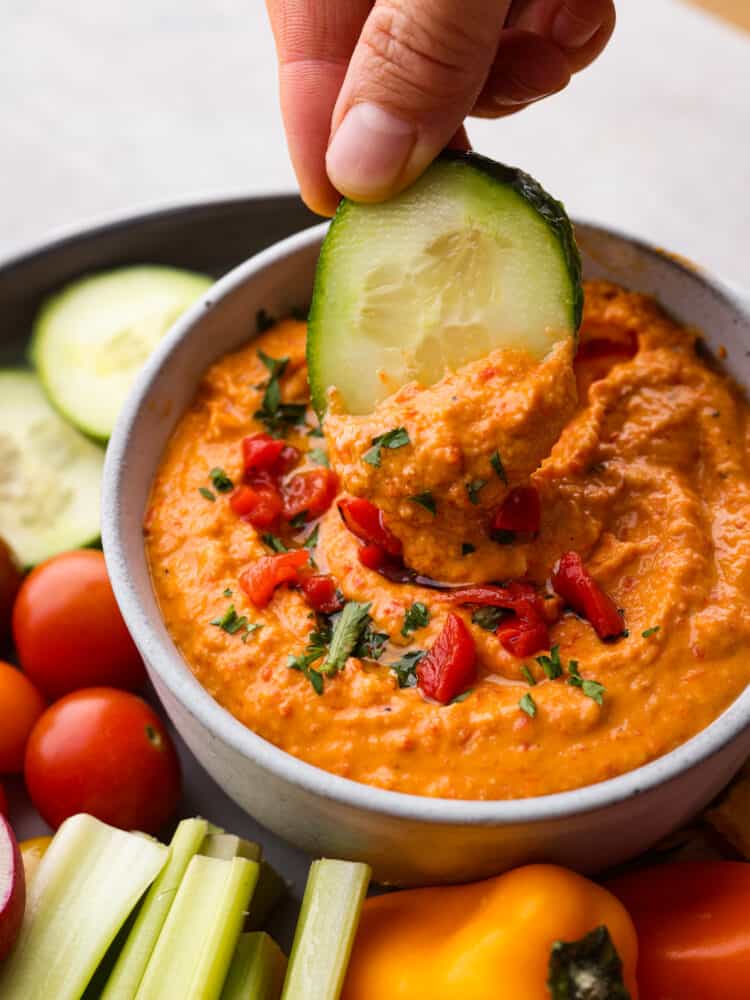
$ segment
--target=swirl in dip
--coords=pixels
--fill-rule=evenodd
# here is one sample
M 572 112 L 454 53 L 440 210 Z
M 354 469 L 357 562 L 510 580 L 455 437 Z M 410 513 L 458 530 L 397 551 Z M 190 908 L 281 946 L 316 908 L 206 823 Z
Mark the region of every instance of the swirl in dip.
M 451 798 L 502 799 L 540 795 L 586 785 L 626 772 L 676 747 L 710 723 L 750 682 L 750 498 L 748 405 L 737 387 L 704 356 L 699 336 L 668 318 L 652 300 L 605 283 L 589 283 L 577 357 L 563 344 L 539 364 L 518 352 L 499 352 L 447 375 L 435 387 L 405 386 L 364 418 L 344 415 L 332 394 L 323 440 L 308 402 L 304 322 L 283 320 L 209 369 L 162 457 L 144 524 L 155 593 L 173 640 L 201 684 L 238 719 L 276 746 L 326 770 L 386 789 Z M 372 541 L 353 501 L 376 513 L 382 536 Z M 271 580 L 281 555 L 288 569 Z

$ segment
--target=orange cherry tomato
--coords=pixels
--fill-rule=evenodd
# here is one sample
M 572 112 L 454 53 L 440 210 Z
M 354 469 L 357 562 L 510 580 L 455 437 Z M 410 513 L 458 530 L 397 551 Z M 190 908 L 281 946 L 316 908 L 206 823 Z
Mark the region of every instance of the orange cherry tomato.
M 46 708 L 46 702 L 34 685 L 21 671 L 7 663 L 0 661 L 0 774 L 20 774 L 23 770 L 25 748 L 33 727 Z
M 29 795 L 43 818 L 54 828 L 75 813 L 85 812 L 117 827 L 158 834 L 176 810 L 181 790 L 181 775 L 178 757 L 165 725 L 149 705 L 136 695 L 110 688 L 89 688 L 69 694 L 49 708 L 34 727 L 27 748 L 24 774 Z
M 22 668 L 49 699 L 53 700 L 77 689 L 99 685 L 135 690 L 143 686 L 146 676 L 142 661 L 126 627 L 114 597 L 102 553 L 94 550 L 78 550 L 59 555 L 38 566 L 24 581 L 15 604 L 13 614 L 13 633 Z

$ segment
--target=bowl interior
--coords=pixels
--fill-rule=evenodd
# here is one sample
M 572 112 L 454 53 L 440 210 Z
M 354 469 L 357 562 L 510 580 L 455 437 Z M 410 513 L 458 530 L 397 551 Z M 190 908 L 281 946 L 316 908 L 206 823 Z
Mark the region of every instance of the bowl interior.
M 746 691 L 713 724 L 677 750 L 629 774 L 572 792 L 509 802 L 467 802 L 423 798 L 371 788 L 329 774 L 289 756 L 245 728 L 216 703 L 196 681 L 175 648 L 162 621 L 153 595 L 142 539 L 142 521 L 154 472 L 173 428 L 193 396 L 203 372 L 215 359 L 243 344 L 254 335 L 258 310 L 281 316 L 308 303 L 320 245 L 326 225 L 293 236 L 248 261 L 221 279 L 173 328 L 146 365 L 125 406 L 108 449 L 103 498 L 103 541 L 113 584 L 124 615 L 148 663 L 176 699 L 214 735 L 269 770 L 316 793 L 374 811 L 417 818 L 424 821 L 475 823 L 532 821 L 596 808 L 628 797 L 684 771 L 723 746 L 746 727 L 750 718 L 750 690 Z M 750 318 L 734 295 L 715 280 L 639 241 L 581 222 L 575 227 L 587 278 L 606 278 L 657 297 L 675 317 L 701 330 L 710 348 L 726 357 L 727 367 L 742 384 L 750 387 Z

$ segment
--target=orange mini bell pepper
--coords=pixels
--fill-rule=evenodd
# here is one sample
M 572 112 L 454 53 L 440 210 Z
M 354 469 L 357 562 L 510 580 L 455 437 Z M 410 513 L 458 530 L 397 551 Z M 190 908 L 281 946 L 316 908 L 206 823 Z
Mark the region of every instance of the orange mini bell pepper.
M 634 927 L 624 907 L 609 891 L 566 869 L 549 865 L 530 865 L 482 882 L 465 885 L 401 891 L 366 900 L 341 1000 L 569 1000 L 585 997 L 600 997 L 604 1000 L 638 1000 L 636 981 L 637 942 Z

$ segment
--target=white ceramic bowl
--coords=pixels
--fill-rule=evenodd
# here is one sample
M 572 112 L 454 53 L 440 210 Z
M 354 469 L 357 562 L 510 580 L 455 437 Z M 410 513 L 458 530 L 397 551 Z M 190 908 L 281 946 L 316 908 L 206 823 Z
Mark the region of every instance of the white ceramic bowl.
M 324 225 L 285 240 L 231 271 L 173 328 L 147 364 L 122 413 L 108 449 L 103 496 L 103 537 L 106 559 L 118 602 L 169 716 L 196 757 L 233 799 L 273 832 L 315 854 L 369 861 L 379 881 L 403 884 L 421 884 L 476 879 L 522 863 L 539 860 L 561 863 L 591 873 L 637 854 L 699 810 L 720 790 L 750 753 L 750 689 L 746 690 L 715 722 L 680 748 L 628 774 L 574 791 L 513 801 L 462 801 L 425 798 L 377 789 L 324 772 L 283 752 L 243 726 L 209 696 L 192 675 L 163 625 L 153 594 L 143 546 L 142 521 L 151 482 L 165 444 L 206 368 L 221 355 L 239 347 L 253 334 L 255 313 L 261 308 L 278 315 L 308 301 Z M 576 230 L 587 277 L 604 277 L 657 296 L 671 313 L 702 330 L 711 346 L 727 348 L 729 369 L 750 386 L 750 314 L 736 295 L 709 276 L 631 238 L 581 223 Z

